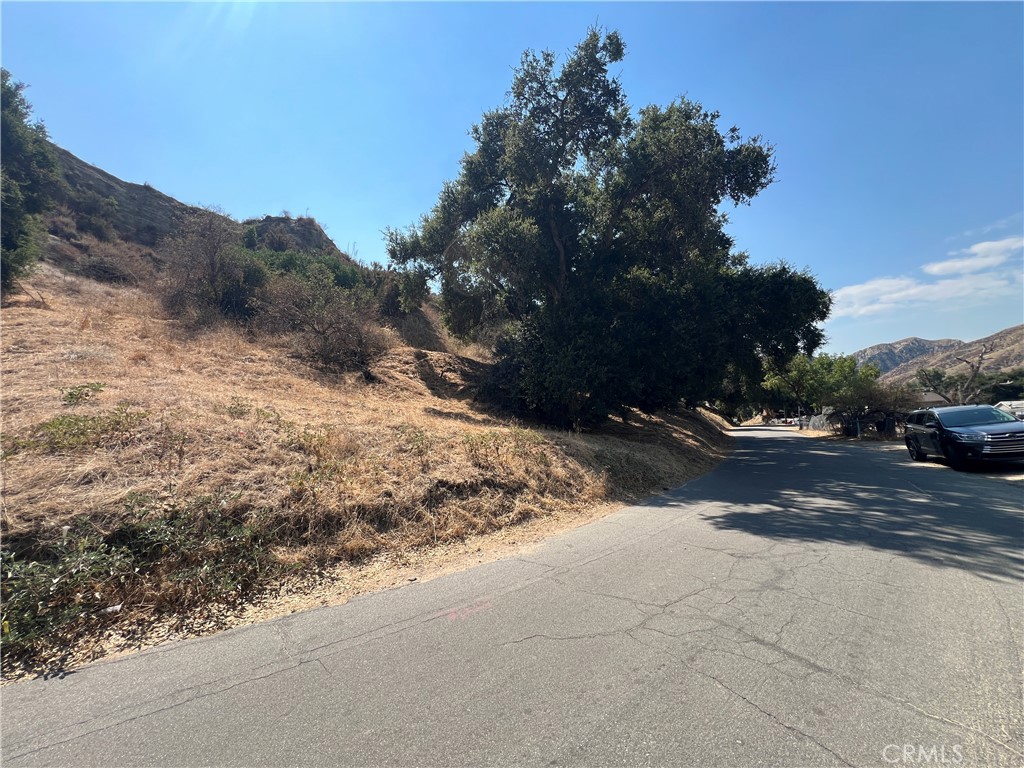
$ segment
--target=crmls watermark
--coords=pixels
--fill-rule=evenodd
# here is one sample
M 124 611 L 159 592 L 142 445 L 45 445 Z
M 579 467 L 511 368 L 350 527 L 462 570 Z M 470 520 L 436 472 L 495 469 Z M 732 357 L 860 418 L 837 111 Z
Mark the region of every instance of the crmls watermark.
M 882 751 L 882 757 L 889 764 L 920 765 L 953 765 L 962 763 L 964 759 L 962 745 L 949 745 L 896 744 L 888 744 Z

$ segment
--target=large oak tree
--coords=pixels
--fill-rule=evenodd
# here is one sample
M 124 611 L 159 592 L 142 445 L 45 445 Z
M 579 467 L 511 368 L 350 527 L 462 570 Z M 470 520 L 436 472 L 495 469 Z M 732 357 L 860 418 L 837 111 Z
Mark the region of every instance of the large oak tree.
M 477 147 L 463 158 L 459 178 L 444 185 L 435 207 L 415 227 L 387 232 L 389 255 L 395 263 L 424 272 L 439 283 L 445 322 L 459 336 L 493 340 L 501 377 L 518 402 L 551 422 L 585 425 L 630 405 L 646 409 L 712 397 L 728 370 L 757 372 L 766 357 L 784 364 L 797 352 L 811 353 L 823 340 L 818 323 L 827 316 L 831 300 L 810 275 L 785 265 L 752 266 L 726 233 L 723 203 L 746 204 L 774 180 L 773 149 L 758 137 L 744 139 L 736 127 L 720 132 L 717 114 L 688 99 L 632 111 L 610 66 L 623 59 L 625 48 L 619 34 L 592 29 L 560 65 L 552 52 L 524 53 L 504 106 L 489 112 L 470 130 Z

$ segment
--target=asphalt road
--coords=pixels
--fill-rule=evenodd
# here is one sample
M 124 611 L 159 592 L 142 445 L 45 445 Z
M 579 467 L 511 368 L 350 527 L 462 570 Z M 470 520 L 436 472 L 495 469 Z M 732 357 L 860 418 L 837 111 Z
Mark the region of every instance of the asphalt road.
M 33 765 L 339 765 L 834 766 L 941 765 L 1020 766 L 1024 763 L 1021 644 L 1024 637 L 1024 491 L 1003 478 L 911 463 L 904 453 L 804 439 L 787 429 L 739 430 L 735 455 L 713 473 L 680 489 L 550 540 L 522 556 L 258 625 L 90 666 L 62 679 L 24 681 L 2 689 L 2 752 L 4 768 Z

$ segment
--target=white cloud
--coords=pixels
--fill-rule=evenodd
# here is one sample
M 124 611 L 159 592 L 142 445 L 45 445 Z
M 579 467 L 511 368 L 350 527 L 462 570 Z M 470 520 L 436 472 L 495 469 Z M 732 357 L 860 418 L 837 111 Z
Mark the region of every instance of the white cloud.
M 990 224 L 973 229 L 964 231 L 959 235 L 946 238 L 947 242 L 948 241 L 988 234 L 994 231 L 1003 230 L 1018 225 L 1024 217 L 1024 213 L 1018 212 Z
M 933 275 L 965 274 L 979 271 L 1000 265 L 1006 261 L 1014 251 L 1024 248 L 1024 237 L 1012 237 L 997 241 L 989 241 L 978 243 L 960 251 L 951 252 L 950 255 L 959 257 L 923 265 L 922 269 L 925 273 Z
M 1019 280 L 1008 279 L 1006 275 L 988 273 L 967 275 L 931 282 L 924 282 L 911 278 L 879 278 L 857 285 L 844 287 L 833 292 L 834 303 L 831 318 L 867 316 L 931 305 L 931 311 L 939 312 L 981 305 L 993 299 L 1020 293 Z
M 956 258 L 925 264 L 920 269 L 927 275 L 937 279 L 910 277 L 881 277 L 833 291 L 833 308 L 831 319 L 872 316 L 897 313 L 924 307 L 930 312 L 950 312 L 983 305 L 994 300 L 1021 294 L 1024 275 L 1019 261 L 1007 264 L 1012 254 L 1024 247 L 1024 237 L 1013 237 L 997 241 L 981 242 L 953 254 Z

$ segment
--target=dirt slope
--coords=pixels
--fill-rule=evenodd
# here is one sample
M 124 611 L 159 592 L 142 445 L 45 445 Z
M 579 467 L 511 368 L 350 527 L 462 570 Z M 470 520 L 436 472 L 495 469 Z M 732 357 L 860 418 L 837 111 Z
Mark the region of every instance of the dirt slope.
M 7 648 L 22 648 L 25 663 L 15 667 L 8 653 L 6 675 L 63 657 L 65 663 L 156 642 L 170 633 L 194 634 L 303 605 L 338 599 L 401 578 L 415 578 L 486 557 L 488 548 L 508 546 L 508 530 L 521 539 L 582 522 L 608 508 L 699 476 L 720 460 L 728 443 L 717 427 L 694 413 L 636 414 L 593 435 L 552 431 L 491 414 L 474 401 L 475 382 L 487 364 L 449 353 L 395 346 L 375 366 L 370 377 L 318 373 L 289 358 L 287 346 L 277 340 L 247 337 L 230 327 L 191 336 L 164 315 L 152 297 L 136 289 L 103 285 L 46 266 L 32 282 L 45 307 L 18 296 L 2 311 L 4 549 L 18 573 L 4 585 Z M 39 614 L 31 589 L 46 591 Z

